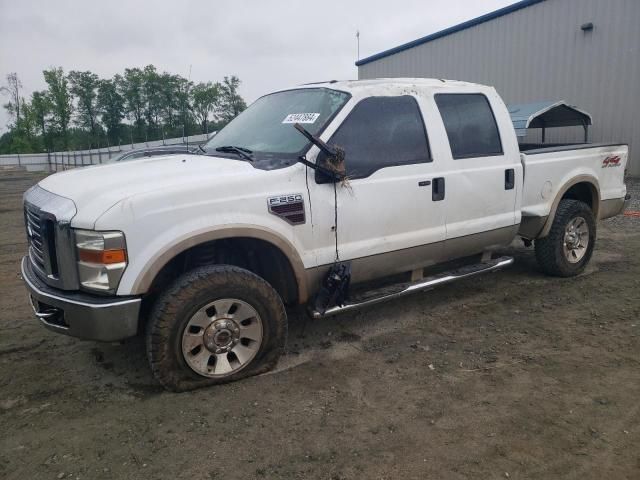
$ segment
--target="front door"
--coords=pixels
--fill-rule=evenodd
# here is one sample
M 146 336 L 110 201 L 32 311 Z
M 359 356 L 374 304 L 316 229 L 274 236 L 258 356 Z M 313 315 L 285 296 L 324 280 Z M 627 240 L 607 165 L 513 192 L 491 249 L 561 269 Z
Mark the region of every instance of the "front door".
M 339 260 L 352 260 L 352 282 L 358 282 L 389 274 L 409 271 L 436 262 L 441 258 L 445 236 L 445 201 L 433 200 L 432 181 L 436 174 L 420 109 L 415 97 L 409 95 L 366 98 L 357 103 L 328 142 L 345 150 L 346 184 L 322 183 L 323 176 L 317 174 L 313 183 L 312 202 L 314 238 L 318 266 L 329 265 L 336 259 L 335 218 L 337 214 L 337 247 Z M 337 213 L 333 207 L 337 196 Z

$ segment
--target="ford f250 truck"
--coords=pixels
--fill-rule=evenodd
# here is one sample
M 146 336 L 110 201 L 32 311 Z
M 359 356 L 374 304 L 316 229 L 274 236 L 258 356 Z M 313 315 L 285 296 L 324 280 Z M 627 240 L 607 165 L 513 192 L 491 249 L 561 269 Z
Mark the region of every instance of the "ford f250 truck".
M 494 88 L 456 81 L 417 79 L 382 79 L 311 84 L 262 96 L 193 155 L 178 155 L 78 169 L 49 176 L 23 195 L 29 249 L 20 266 L 36 316 L 49 330 L 86 339 L 116 341 L 143 333 L 152 373 L 168 389 L 179 391 L 234 380 L 266 371 L 275 364 L 283 348 L 287 329 L 286 306 L 307 305 L 313 318 L 334 314 L 508 266 L 514 259 L 496 256 L 496 250 L 520 236 L 528 246 L 533 242 L 540 269 L 551 275 L 569 277 L 582 272 L 593 253 L 597 221 L 620 213 L 626 200 L 624 173 L 628 152 L 626 145 L 582 144 L 520 151 L 508 110 Z

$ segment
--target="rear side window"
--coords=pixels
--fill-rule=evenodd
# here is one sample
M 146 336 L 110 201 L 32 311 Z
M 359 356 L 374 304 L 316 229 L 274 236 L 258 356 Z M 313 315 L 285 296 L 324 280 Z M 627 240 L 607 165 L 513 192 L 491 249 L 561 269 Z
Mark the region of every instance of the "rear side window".
M 486 97 L 481 94 L 435 94 L 435 100 L 441 115 L 447 134 L 453 158 L 458 159 L 487 156 L 502 155 L 503 153 L 498 127 L 490 105 Z
M 394 97 L 369 97 L 358 103 L 350 113 L 330 140 L 331 144 L 342 147 L 345 151 L 345 165 L 347 175 L 351 178 L 363 178 L 384 167 L 421 163 L 431 161 L 425 128 L 417 102 L 412 96 L 398 96 Z

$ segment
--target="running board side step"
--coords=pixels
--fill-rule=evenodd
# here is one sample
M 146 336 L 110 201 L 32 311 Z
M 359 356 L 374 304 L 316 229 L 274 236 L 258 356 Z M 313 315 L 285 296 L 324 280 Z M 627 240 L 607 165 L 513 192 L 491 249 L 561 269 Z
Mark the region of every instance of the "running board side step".
M 330 308 L 323 314 L 315 310 L 310 311 L 311 315 L 314 319 L 322 318 L 358 309 L 405 296 L 414 293 L 429 290 L 442 285 L 480 274 L 500 270 L 514 263 L 514 258 L 505 256 L 499 258 L 457 269 L 430 277 L 425 278 L 413 283 L 401 284 L 399 290 L 394 292 L 389 292 L 389 287 L 381 289 L 381 293 L 377 296 L 375 290 L 366 293 L 366 297 L 359 300 L 355 298 L 341 306 L 335 306 Z

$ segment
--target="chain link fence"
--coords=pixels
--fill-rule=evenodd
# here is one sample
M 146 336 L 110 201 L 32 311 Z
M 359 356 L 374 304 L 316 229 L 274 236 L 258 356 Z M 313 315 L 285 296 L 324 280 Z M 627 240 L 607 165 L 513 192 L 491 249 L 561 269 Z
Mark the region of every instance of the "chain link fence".
M 42 171 L 53 172 L 61 170 L 104 163 L 125 152 L 142 148 L 177 145 L 198 145 L 204 143 L 209 137 L 205 134 L 182 137 L 103 148 L 88 150 L 42 153 L 0 155 L 0 168 L 23 168 L 29 171 Z

